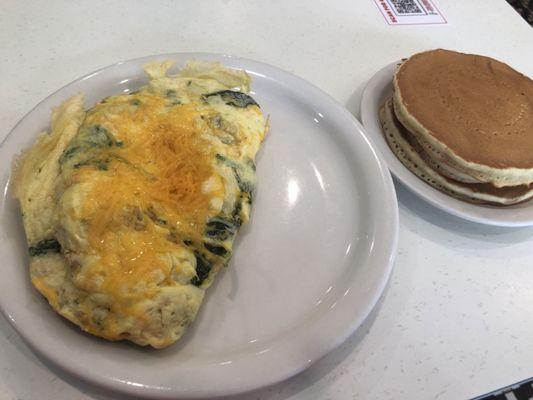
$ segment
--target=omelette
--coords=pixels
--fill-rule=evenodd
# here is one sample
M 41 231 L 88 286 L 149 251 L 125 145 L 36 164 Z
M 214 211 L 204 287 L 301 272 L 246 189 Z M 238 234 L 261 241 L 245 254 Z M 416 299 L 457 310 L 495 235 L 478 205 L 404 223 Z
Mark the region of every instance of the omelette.
M 15 170 L 15 196 L 19 201 L 29 249 L 29 269 L 32 283 L 58 313 L 91 334 L 110 340 L 129 340 L 139 345 L 163 348 L 177 341 L 195 318 L 205 293 L 219 270 L 229 262 L 236 233 L 249 219 L 255 184 L 255 158 L 269 126 L 257 102 L 249 95 L 250 79 L 245 71 L 229 69 L 216 62 L 191 61 L 178 74 L 169 75 L 172 62 L 152 62 L 144 67 L 150 82 L 138 91 L 105 98 L 88 110 L 84 109 L 83 95 L 76 95 L 53 110 L 50 131 L 40 135 L 33 146 L 21 156 Z

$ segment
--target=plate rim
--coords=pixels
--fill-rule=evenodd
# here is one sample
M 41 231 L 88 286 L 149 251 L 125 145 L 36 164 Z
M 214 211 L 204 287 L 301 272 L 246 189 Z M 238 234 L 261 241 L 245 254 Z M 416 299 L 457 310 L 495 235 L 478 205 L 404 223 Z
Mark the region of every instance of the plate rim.
M 520 227 L 533 226 L 533 214 L 530 218 L 516 219 L 516 211 L 523 207 L 523 203 L 519 209 L 512 206 L 501 207 L 486 205 L 477 205 L 460 200 L 443 193 L 424 182 L 417 177 L 397 159 L 382 136 L 382 131 L 375 128 L 380 126 L 378 114 L 374 104 L 375 99 L 386 90 L 387 86 L 392 85 L 393 69 L 403 61 L 399 59 L 386 65 L 373 74 L 364 87 L 360 105 L 361 121 L 369 138 L 381 154 L 394 178 L 415 195 L 440 210 L 467 221 L 485 225 L 504 227 Z M 499 217 L 490 216 L 491 211 L 498 211 Z M 505 216 L 515 215 L 515 218 L 509 218 Z
M 363 312 L 346 324 L 343 332 L 336 335 L 329 345 L 314 354 L 308 362 L 292 368 L 282 374 L 274 375 L 269 379 L 263 379 L 260 384 L 254 383 L 221 389 L 193 391 L 171 390 L 162 387 L 135 385 L 130 382 L 118 381 L 112 377 L 104 377 L 98 373 L 89 374 L 74 367 L 76 363 L 69 362 L 65 363 L 60 356 L 40 347 L 31 334 L 13 318 L 5 307 L 4 301 L 0 301 L 0 311 L 27 345 L 36 353 L 53 366 L 69 375 L 96 386 L 128 395 L 138 395 L 161 398 L 179 398 L 183 396 L 194 398 L 209 396 L 233 395 L 268 386 L 296 375 L 338 346 L 354 333 L 374 308 L 385 288 L 391 274 L 397 250 L 399 226 L 398 205 L 394 185 L 389 171 L 379 152 L 372 144 L 361 123 L 343 106 L 331 96 L 313 84 L 296 75 L 275 66 L 266 63 L 232 55 L 203 52 L 178 52 L 144 56 L 113 63 L 77 78 L 58 89 L 39 102 L 16 123 L 0 144 L 0 152 L 26 118 L 41 108 L 46 101 L 79 82 L 90 78 L 110 69 L 119 67 L 124 64 L 133 64 L 156 59 L 168 58 L 182 60 L 191 58 L 225 60 L 229 59 L 242 65 L 243 70 L 253 66 L 272 71 L 286 79 L 298 82 L 315 93 L 320 94 L 321 101 L 334 108 L 339 117 L 347 127 L 351 125 L 350 132 L 343 132 L 343 136 L 350 137 L 354 134 L 359 135 L 370 151 L 375 163 L 375 167 L 381 179 L 378 186 L 382 186 L 384 202 L 390 206 L 387 211 L 391 219 L 381 223 L 380 229 L 388 236 L 379 244 L 381 251 L 374 255 L 382 266 L 382 272 L 379 281 L 368 291 L 366 304 Z M 11 183 L 9 176 L 4 189 L 8 188 Z M 9 175 L 11 171 L 1 171 Z M 1 200 L 3 209 L 4 196 Z

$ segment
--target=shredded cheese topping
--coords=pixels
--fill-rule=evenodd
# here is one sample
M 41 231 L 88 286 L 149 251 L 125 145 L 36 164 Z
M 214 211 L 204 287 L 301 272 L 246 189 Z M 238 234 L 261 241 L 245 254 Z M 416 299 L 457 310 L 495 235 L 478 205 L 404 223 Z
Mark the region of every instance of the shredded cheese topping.
M 85 124 L 100 124 L 115 135 L 123 144 L 120 148 L 112 147 L 105 150 L 105 155 L 115 157 L 109 165 L 108 174 L 91 168 L 78 169 L 76 180 L 95 181 L 83 205 L 81 219 L 87 221 L 89 243 L 88 252 L 97 259 L 78 280 L 78 285 L 87 290 L 99 290 L 113 297 L 112 307 L 119 308 L 121 312 L 128 313 L 128 304 L 137 297 L 146 295 L 145 290 L 162 283 L 169 285 L 170 265 L 163 255 L 184 246 L 182 243 L 174 243 L 161 234 L 157 221 L 145 217 L 154 206 L 163 213 L 165 229 L 174 229 L 192 241 L 199 240 L 210 210 L 210 197 L 202 189 L 203 184 L 215 173 L 212 164 L 215 159 L 215 150 L 198 134 L 195 121 L 200 116 L 194 104 L 168 108 L 166 99 L 146 94 L 137 97 L 140 102 L 133 113 L 128 106 L 118 114 L 118 118 L 109 118 L 108 108 L 105 103 L 95 107 L 87 118 Z M 223 197 L 224 186 L 219 188 Z M 140 281 L 144 290 L 138 287 Z

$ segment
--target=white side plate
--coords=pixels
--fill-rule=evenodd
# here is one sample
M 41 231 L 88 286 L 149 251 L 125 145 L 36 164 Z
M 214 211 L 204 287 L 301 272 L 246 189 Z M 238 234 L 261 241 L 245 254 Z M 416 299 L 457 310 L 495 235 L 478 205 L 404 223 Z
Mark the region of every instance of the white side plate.
M 235 394 L 277 382 L 298 373 L 346 339 L 361 323 L 378 300 L 390 273 L 396 248 L 398 226 L 397 203 L 390 174 L 368 141 L 358 121 L 328 95 L 300 78 L 263 63 L 227 56 L 190 53 L 152 56 L 113 65 L 79 79 L 56 92 L 39 104 L 17 124 L 0 149 L 0 170 L 4 194 L 1 205 L 0 250 L 2 257 L 2 278 L 0 282 L 0 309 L 31 347 L 50 362 L 71 374 L 97 385 L 124 393 L 160 398 L 198 397 Z M 86 93 L 86 107 L 106 96 L 136 89 L 146 82 L 141 66 L 149 60 L 173 59 L 179 67 L 192 58 L 218 60 L 231 67 L 246 69 L 253 78 L 252 94 L 270 118 L 271 129 L 257 160 L 258 183 L 251 222 L 240 232 L 231 265 L 218 276 L 189 332 L 175 345 L 163 350 L 144 349 L 127 343 L 111 343 L 86 334 L 54 313 L 29 282 L 27 249 L 16 202 L 12 199 L 9 179 L 12 157 L 33 142 L 37 134 L 48 127 L 52 107 L 79 91 Z
M 486 205 L 476 205 L 459 200 L 441 192 L 423 181 L 406 168 L 390 149 L 383 135 L 378 115 L 380 106 L 392 95 L 392 79 L 395 70 L 400 61 L 390 64 L 379 71 L 368 82 L 363 93 L 361 104 L 361 118 L 368 136 L 372 143 L 380 152 L 395 178 L 420 197 L 440 209 L 458 217 L 471 221 L 485 224 L 501 226 L 526 226 L 533 225 L 533 201 L 528 201 L 524 203 L 515 205 L 502 207 Z

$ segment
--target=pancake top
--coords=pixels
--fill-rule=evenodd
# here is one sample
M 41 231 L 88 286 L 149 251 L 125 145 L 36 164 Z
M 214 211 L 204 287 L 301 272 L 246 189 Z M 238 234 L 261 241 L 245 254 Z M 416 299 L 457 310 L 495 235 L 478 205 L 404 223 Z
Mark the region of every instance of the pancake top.
M 483 56 L 473 55 L 438 49 L 417 54 L 408 59 L 397 71 L 395 79 L 395 88 L 401 96 L 401 102 L 407 114 L 415 118 L 427 131 L 418 133 L 431 135 L 461 158 L 467 161 L 495 168 L 533 168 L 533 154 L 531 150 L 533 143 L 533 81 L 502 62 Z

